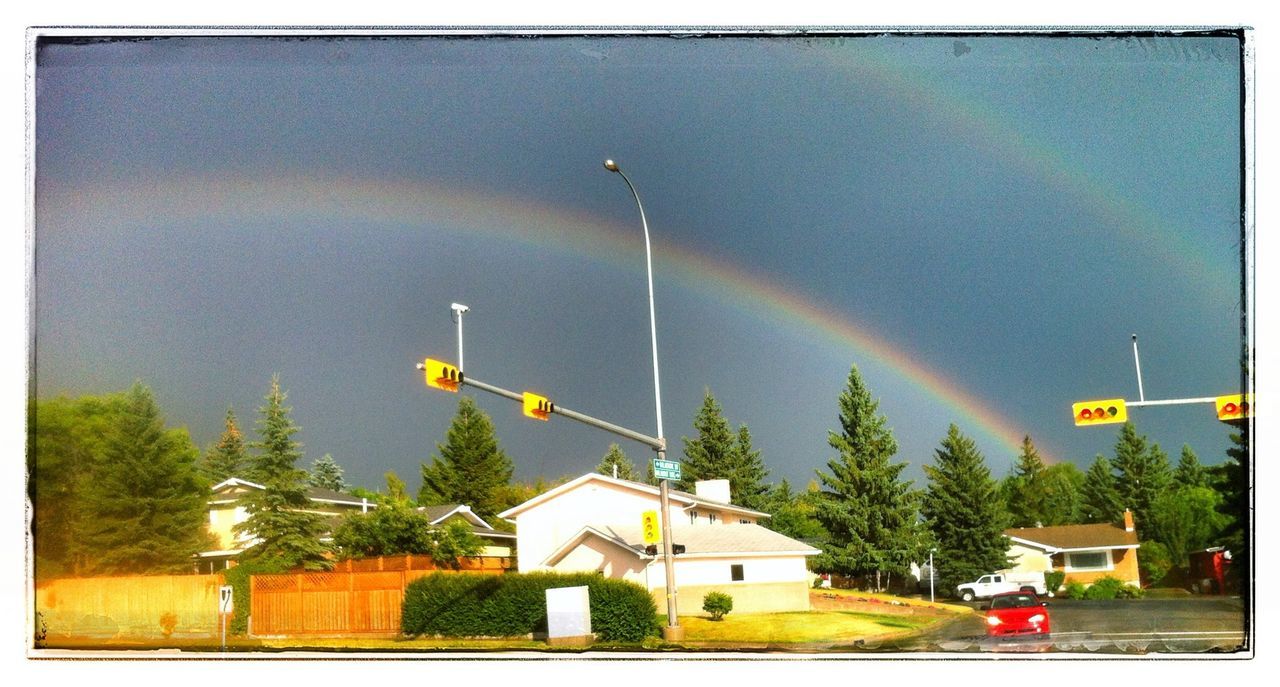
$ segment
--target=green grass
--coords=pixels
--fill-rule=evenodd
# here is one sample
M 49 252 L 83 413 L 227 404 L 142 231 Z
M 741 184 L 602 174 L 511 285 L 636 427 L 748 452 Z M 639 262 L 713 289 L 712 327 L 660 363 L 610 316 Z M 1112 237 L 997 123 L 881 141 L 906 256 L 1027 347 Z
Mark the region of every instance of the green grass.
M 680 622 L 686 631 L 685 640 L 691 643 L 702 642 L 768 644 L 840 644 L 851 643 L 859 639 L 916 630 L 935 622 L 937 618 L 911 616 L 896 616 L 840 611 L 811 611 L 783 613 L 727 615 L 721 622 L 699 617 L 681 617 Z

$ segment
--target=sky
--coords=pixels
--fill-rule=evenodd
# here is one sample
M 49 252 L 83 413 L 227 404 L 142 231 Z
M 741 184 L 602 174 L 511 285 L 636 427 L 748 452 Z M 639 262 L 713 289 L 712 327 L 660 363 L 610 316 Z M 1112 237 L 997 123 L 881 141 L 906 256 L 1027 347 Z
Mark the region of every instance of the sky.
M 392 469 L 415 490 L 457 407 L 457 397 L 427 387 L 413 365 L 427 356 L 457 362 L 454 301 L 471 307 L 463 319 L 466 375 L 508 389 L 538 391 L 560 405 L 648 434 L 656 433 L 644 243 L 639 211 L 624 181 L 600 164 L 614 158 L 639 192 L 650 230 L 664 429 L 675 460 L 708 389 L 734 427 L 746 423 L 773 480 L 805 484 L 836 455 L 826 442 L 851 365 L 857 365 L 899 441 L 898 459 L 918 486 L 951 422 L 976 441 L 996 477 L 1006 475 L 1026 434 L 1045 458 L 1081 466 L 1113 450 L 1118 427 L 1076 428 L 1069 407 L 1077 400 L 1139 397 L 1130 334 L 1138 334 L 1146 399 L 1216 396 L 1240 390 L 1241 47 L 1235 36 L 886 35 L 863 36 L 612 37 L 200 38 L 45 43 L 36 62 L 32 392 L 39 398 L 113 392 L 139 379 L 152 388 L 170 426 L 185 426 L 202 450 L 217 440 L 228 405 L 249 429 L 274 374 L 287 392 L 308 464 L 328 452 L 344 468 L 348 483 L 377 488 Z M 561 418 L 526 420 L 515 402 L 467 389 L 489 415 L 520 480 L 578 475 L 592 469 L 615 440 L 638 465 L 653 455 L 646 447 Z M 1222 462 L 1229 431 L 1201 404 L 1131 409 L 1136 427 L 1176 459 L 1185 443 L 1208 465 Z

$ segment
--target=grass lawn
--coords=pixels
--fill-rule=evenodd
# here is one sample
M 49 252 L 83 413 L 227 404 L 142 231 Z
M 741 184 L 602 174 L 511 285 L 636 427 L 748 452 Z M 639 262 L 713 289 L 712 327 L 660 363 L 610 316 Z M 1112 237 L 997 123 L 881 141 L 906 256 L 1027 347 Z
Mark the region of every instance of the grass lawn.
M 702 617 L 681 617 L 680 622 L 686 631 L 686 641 L 690 643 L 712 642 L 716 643 L 783 644 L 850 644 L 859 639 L 905 633 L 925 627 L 937 621 L 938 617 L 918 616 L 895 616 L 843 611 L 811 611 L 767 614 L 728 614 L 721 622 Z

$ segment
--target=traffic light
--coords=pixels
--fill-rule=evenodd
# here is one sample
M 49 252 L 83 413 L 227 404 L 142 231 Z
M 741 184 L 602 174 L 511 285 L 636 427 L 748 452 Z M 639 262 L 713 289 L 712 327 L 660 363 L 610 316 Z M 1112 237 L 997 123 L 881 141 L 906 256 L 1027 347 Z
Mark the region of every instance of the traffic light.
M 1104 424 L 1122 423 L 1127 421 L 1127 411 L 1124 399 L 1110 399 L 1108 400 L 1089 401 L 1073 404 L 1072 409 L 1076 426 L 1088 426 Z
M 1247 418 L 1252 416 L 1253 404 L 1252 395 L 1235 394 L 1217 397 L 1214 402 L 1218 421 L 1230 422 Z
M 672 554 L 675 555 L 684 554 L 686 551 L 686 546 L 681 544 L 676 544 L 672 543 Z M 645 552 L 647 555 L 654 556 L 658 555 L 658 546 L 655 544 L 650 544 L 645 547 Z
M 430 387 L 456 393 L 463 380 L 463 374 L 457 367 L 443 362 L 427 358 L 424 362 L 424 371 L 426 384 Z
M 657 511 L 650 510 L 642 513 L 642 527 L 643 541 L 647 544 L 655 544 L 661 540 L 661 531 Z
M 686 549 L 685 545 L 672 543 L 672 551 L 673 555 L 685 554 Z
M 523 414 L 528 417 L 545 421 L 549 420 L 549 415 L 554 412 L 554 404 L 546 398 L 527 391 L 523 393 Z

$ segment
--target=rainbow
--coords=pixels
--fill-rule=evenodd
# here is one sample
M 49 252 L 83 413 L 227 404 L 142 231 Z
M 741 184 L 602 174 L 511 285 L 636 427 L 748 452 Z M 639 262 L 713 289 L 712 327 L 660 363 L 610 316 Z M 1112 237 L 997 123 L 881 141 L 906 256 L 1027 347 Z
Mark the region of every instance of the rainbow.
M 1190 241 L 1188 237 L 1211 229 L 1179 226 L 1156 210 L 1121 192 L 1121 185 L 1106 180 L 1071 157 L 1059 146 L 1049 145 L 1025 133 L 1003 113 L 975 99 L 952 97 L 950 85 L 930 78 L 924 70 L 914 69 L 871 40 L 859 42 L 859 51 L 824 49 L 803 51 L 801 67 L 812 68 L 814 60 L 829 64 L 831 73 L 851 77 L 850 87 L 880 89 L 904 109 L 924 113 L 941 123 L 940 128 L 952 136 L 965 139 L 1011 169 L 1020 170 L 1039 179 L 1063 195 L 1074 196 L 1078 207 L 1089 208 L 1094 223 L 1133 240 L 1142 248 L 1144 259 L 1152 260 L 1183 273 L 1189 281 L 1229 284 L 1239 283 L 1238 261 L 1215 259 Z
M 41 205 L 64 220 L 95 227 L 95 231 L 122 231 L 139 224 L 154 225 L 158 217 L 167 225 L 179 225 L 187 220 L 250 221 L 342 219 L 354 222 L 427 226 L 472 237 L 520 243 L 582 256 L 639 273 L 643 268 L 643 237 L 637 226 L 617 224 L 585 213 L 421 183 L 339 177 L 277 175 L 257 178 L 221 177 L 173 178 L 126 184 L 95 184 L 87 188 L 42 188 Z M 680 283 L 747 316 L 818 334 L 834 346 L 846 347 L 881 364 L 927 396 L 946 406 L 966 432 L 977 431 L 1008 449 L 1009 458 L 1018 454 L 1026 431 L 941 374 L 904 352 L 904 347 L 875 336 L 842 313 L 820 307 L 783 286 L 717 258 L 657 242 L 655 271 L 673 273 Z M 1049 463 L 1057 460 L 1041 447 L 1041 456 Z

